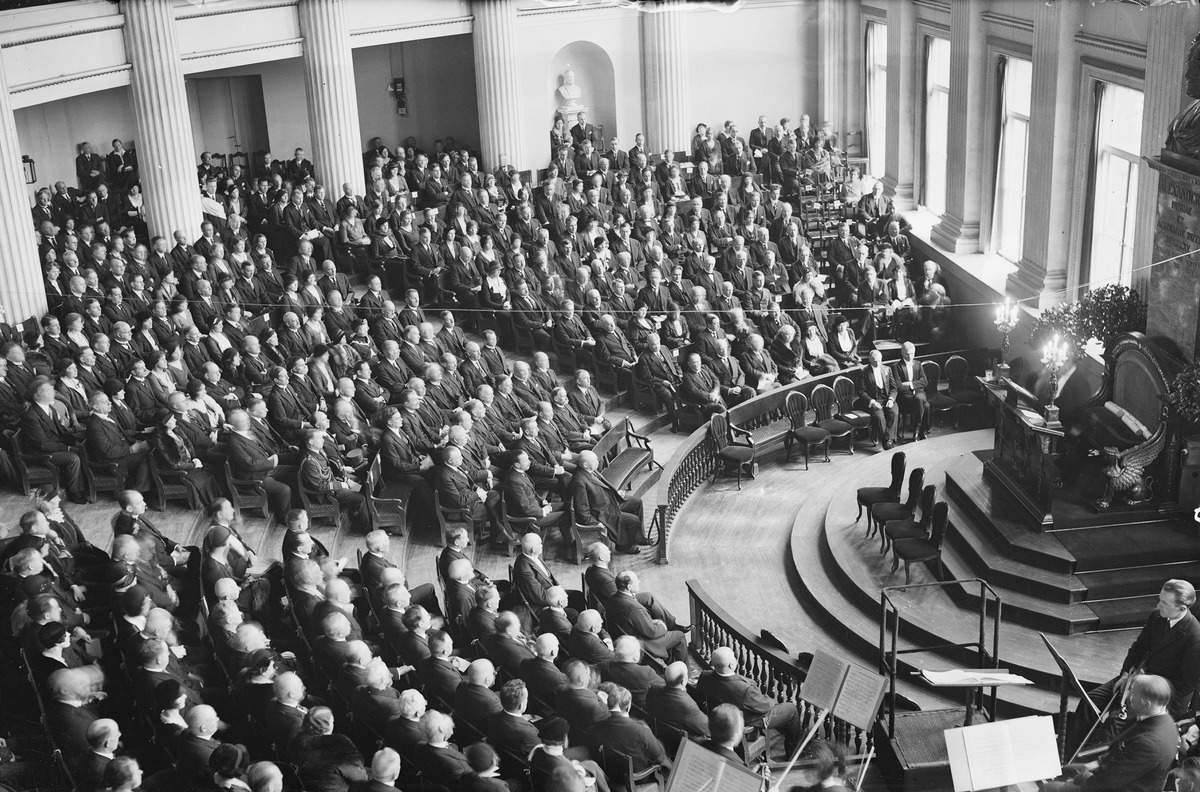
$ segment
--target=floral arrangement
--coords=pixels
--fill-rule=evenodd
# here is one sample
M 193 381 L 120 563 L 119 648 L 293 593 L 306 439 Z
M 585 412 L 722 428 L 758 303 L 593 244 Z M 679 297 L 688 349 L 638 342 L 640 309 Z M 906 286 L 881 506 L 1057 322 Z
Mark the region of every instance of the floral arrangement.
M 1030 345 L 1039 350 L 1056 334 L 1078 352 L 1093 338 L 1099 341 L 1105 349 L 1118 334 L 1144 330 L 1146 319 L 1146 304 L 1137 291 L 1125 286 L 1108 285 L 1088 291 L 1078 303 L 1068 303 L 1044 310 L 1031 328 Z

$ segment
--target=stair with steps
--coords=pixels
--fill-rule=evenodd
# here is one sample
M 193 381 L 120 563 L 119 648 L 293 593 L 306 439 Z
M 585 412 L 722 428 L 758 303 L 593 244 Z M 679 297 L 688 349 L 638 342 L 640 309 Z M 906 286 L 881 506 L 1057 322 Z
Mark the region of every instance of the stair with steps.
M 1193 580 L 1200 571 L 1200 541 L 1192 529 L 1173 525 L 1121 525 L 1043 533 L 1033 532 L 1010 516 L 1019 513 L 1006 495 L 989 486 L 981 477 L 985 454 L 969 454 L 961 458 L 946 474 L 945 494 L 950 505 L 950 525 L 943 551 L 944 580 L 981 576 L 1000 592 L 1006 620 L 1059 634 L 1071 635 L 1088 631 L 1140 626 L 1152 608 L 1162 582 L 1174 576 Z M 965 590 L 955 594 L 964 606 L 976 606 L 979 596 Z

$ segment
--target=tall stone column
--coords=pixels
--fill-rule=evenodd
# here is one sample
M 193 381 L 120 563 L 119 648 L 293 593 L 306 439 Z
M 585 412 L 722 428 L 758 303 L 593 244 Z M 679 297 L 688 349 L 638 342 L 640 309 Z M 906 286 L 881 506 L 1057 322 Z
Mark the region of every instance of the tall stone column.
M 516 30 L 516 0 L 474 0 L 471 5 L 474 16 L 474 53 L 477 97 L 482 157 L 481 170 L 490 171 L 499 166 L 502 154 L 516 168 L 541 166 L 542 162 L 520 162 L 526 155 L 521 110 L 523 105 L 519 84 Z
M 818 33 L 819 67 L 818 117 L 812 120 L 818 127 L 826 121 L 830 122 L 834 130 L 844 133 L 838 146 L 845 146 L 846 121 L 845 114 L 847 87 L 847 76 L 854 73 L 846 70 L 844 26 L 847 15 L 845 11 L 847 4 L 839 0 L 818 0 Z
M 1078 60 L 1073 55 L 1073 38 L 1078 28 L 1080 3 L 1055 3 L 1050 6 L 1037 3 L 1032 5 L 1034 20 L 1031 105 L 1022 256 L 1017 269 L 1008 279 L 1008 290 L 1021 298 L 1037 297 L 1042 308 L 1063 301 L 1068 283 L 1068 267 L 1071 239 L 1065 230 L 1070 228 L 1075 160 L 1087 146 L 1078 146 L 1075 132 L 1079 81 Z
M 984 98 L 986 91 L 986 60 L 982 0 L 960 0 L 950 5 L 951 25 L 951 44 L 949 111 L 945 210 L 940 221 L 932 230 L 932 242 L 948 250 L 964 253 L 977 252 L 979 245 L 985 139 Z
M 25 184 L 13 107 L 1 57 L 0 60 L 0 263 L 0 305 L 8 312 L 3 321 L 15 325 L 31 316 L 42 317 L 47 307 L 39 263 L 38 252 Z
M 190 239 L 198 236 L 202 213 L 196 176 L 197 163 L 172 3 L 159 0 L 122 0 L 120 6 L 125 18 L 123 33 L 128 57 L 132 66 L 131 88 L 136 125 L 140 173 L 144 188 L 147 220 L 151 233 L 169 237 L 174 230 L 183 230 Z
M 1145 70 L 1141 155 L 1151 158 L 1158 157 L 1164 146 L 1170 123 L 1189 101 L 1183 89 L 1185 62 L 1190 40 L 1200 28 L 1200 9 L 1189 5 L 1167 5 L 1152 8 L 1148 20 L 1146 65 Z M 1159 189 L 1159 173 L 1151 167 L 1139 167 L 1138 202 L 1133 261 L 1138 268 L 1153 262 L 1156 211 Z M 1141 269 L 1133 273 L 1132 285 L 1144 296 L 1149 296 L 1150 269 Z
M 688 89 L 689 77 L 686 60 L 688 37 L 684 3 L 679 0 L 665 0 L 652 10 L 641 13 L 641 48 L 647 143 L 650 150 L 660 152 L 667 148 L 677 151 L 688 151 L 690 144 Z
M 886 101 L 887 131 L 884 183 L 887 190 L 893 197 L 895 208 L 902 211 L 912 209 L 914 205 L 913 166 L 915 159 L 915 76 L 923 72 L 916 40 L 915 11 L 912 0 L 887 0 L 887 97 Z
M 340 184 L 347 182 L 358 186 L 363 182 L 362 146 L 350 40 L 344 0 L 300 0 L 298 11 L 301 33 L 304 39 L 303 63 L 310 130 L 313 148 L 311 159 L 319 181 L 326 186 L 329 195 L 340 194 Z

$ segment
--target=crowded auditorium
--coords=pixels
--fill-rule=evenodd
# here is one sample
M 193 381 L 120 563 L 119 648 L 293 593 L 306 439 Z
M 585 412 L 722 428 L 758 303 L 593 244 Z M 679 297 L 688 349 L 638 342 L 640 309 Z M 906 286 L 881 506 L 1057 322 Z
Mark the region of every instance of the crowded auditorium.
M 0 791 L 91 792 L 967 792 L 1200 792 L 1200 273 L 1200 1 L 1163 0 L 7 0 L 0 8 Z

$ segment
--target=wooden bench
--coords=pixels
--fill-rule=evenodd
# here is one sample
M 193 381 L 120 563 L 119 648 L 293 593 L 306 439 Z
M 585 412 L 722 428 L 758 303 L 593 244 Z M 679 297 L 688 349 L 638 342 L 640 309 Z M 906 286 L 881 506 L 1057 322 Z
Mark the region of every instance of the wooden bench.
M 644 464 L 650 472 L 656 467 L 663 468 L 655 460 L 648 438 L 634 431 L 630 421 L 627 417 L 607 431 L 592 449 L 599 459 L 601 475 L 615 488 L 619 490 L 626 489 L 639 468 Z

